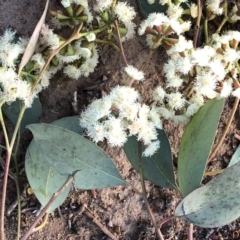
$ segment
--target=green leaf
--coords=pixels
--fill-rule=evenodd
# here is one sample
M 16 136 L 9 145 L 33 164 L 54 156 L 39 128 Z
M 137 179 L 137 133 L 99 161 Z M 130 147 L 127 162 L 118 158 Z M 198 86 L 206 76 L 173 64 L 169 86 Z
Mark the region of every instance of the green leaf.
M 79 124 L 79 116 L 69 116 L 71 117 L 67 117 L 59 119 L 51 123 L 52 125 L 60 127 L 68 130 L 78 134 L 83 135 L 83 130 Z
M 25 128 L 27 125 L 39 122 L 42 112 L 42 106 L 39 100 L 39 98 L 35 98 L 33 102 L 32 107 L 26 109 L 21 122 L 20 128 L 20 132 L 22 133 L 26 130 Z M 18 99 L 17 100 L 9 105 L 8 104 L 4 104 L 2 108 L 4 115 L 15 125 L 17 121 L 20 111 L 22 103 L 22 101 Z
M 34 193 L 39 201 L 43 207 L 47 204 L 55 192 L 57 192 L 67 180 L 68 176 L 59 174 L 45 159 L 45 155 L 43 151 L 39 148 L 37 143 L 33 140 L 29 146 L 25 158 L 25 168 L 28 180 L 31 187 Z M 49 213 L 62 204 L 66 198 L 70 190 L 71 186 L 70 184 L 64 191 L 53 203 L 48 210 L 48 214 Z
M 32 131 L 34 138 L 43 154 L 45 159 L 61 174 L 66 175 L 70 175 L 75 174 L 75 187 L 83 189 L 91 189 L 111 187 L 121 185 L 125 185 L 125 182 L 120 175 L 109 156 L 101 149 L 90 141 L 79 135 L 65 129 L 46 124 L 32 124 L 27 127 Z
M 176 188 L 175 179 L 174 175 L 172 159 L 172 155 L 169 142 L 167 136 L 163 130 L 158 130 L 158 140 L 160 140 L 160 148 L 153 156 L 149 157 L 142 157 L 142 163 L 144 174 L 144 178 L 159 186 L 163 187 L 172 188 Z M 129 137 L 127 142 L 124 146 L 124 151 L 133 167 L 139 172 L 138 148 L 138 142 L 136 136 Z M 144 149 L 143 145 L 142 147 L 143 151 Z
M 167 5 L 163 5 L 159 4 L 159 0 L 156 0 L 154 4 L 149 4 L 147 0 L 137 0 L 138 5 L 141 12 L 146 19 L 147 17 L 150 13 L 156 13 L 154 12 L 161 13 L 166 13 L 167 7 Z
M 230 167 L 240 161 L 240 145 L 239 145 L 232 157 L 228 166 L 229 167 Z
M 178 164 L 178 178 L 180 191 L 183 197 L 184 197 L 194 190 L 200 186 L 205 170 L 206 165 L 213 143 L 216 131 L 225 100 L 220 100 L 212 99 L 202 106 L 199 111 L 195 114 L 190 122 L 187 126 L 184 132 L 183 136 L 181 140 L 179 153 Z
M 40 150 L 36 143 L 33 139 L 28 148 L 26 155 L 25 168 L 28 180 L 32 189 L 33 189 L 34 193 L 43 207 L 48 203 L 54 193 L 58 191 L 63 184 L 64 184 L 68 177 L 67 175 L 62 175 L 59 173 L 46 161 L 45 156 Z M 73 117 L 68 117 L 57 120 L 50 124 L 57 126 L 68 129 L 70 131 L 80 134 L 84 133 L 79 125 L 79 116 L 71 116 Z M 52 211 L 63 203 L 67 196 L 70 190 L 70 185 L 57 199 L 51 206 L 48 210 L 48 213 Z
M 239 200 L 240 196 L 240 161 L 234 165 L 228 168 L 221 174 L 217 176 L 203 187 L 197 189 L 184 198 L 182 202 L 178 206 L 175 212 L 175 216 L 177 216 L 187 220 L 198 226 L 206 228 L 213 228 L 220 227 L 224 225 L 228 224 L 236 219 L 240 216 Z

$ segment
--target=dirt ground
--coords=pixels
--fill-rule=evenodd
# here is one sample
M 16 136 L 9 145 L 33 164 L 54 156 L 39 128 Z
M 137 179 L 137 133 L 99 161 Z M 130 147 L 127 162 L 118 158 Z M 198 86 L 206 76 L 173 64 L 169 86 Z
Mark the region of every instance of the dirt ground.
M 32 235 L 29 239 L 36 240 L 92 240 L 109 239 L 97 225 L 84 212 L 80 214 L 81 205 L 85 204 L 95 215 L 99 222 L 119 239 L 126 240 L 152 240 L 157 239 L 145 207 L 144 201 L 129 187 L 121 187 L 92 191 L 72 190 L 69 196 L 61 207 L 50 215 L 47 225 L 40 231 Z M 121 58 L 114 50 L 107 47 L 99 48 L 101 59 L 95 72 L 88 78 L 82 78 L 77 81 L 69 79 L 60 72 L 53 79 L 50 87 L 41 93 L 40 98 L 43 108 L 43 114 L 40 122 L 49 123 L 57 119 L 68 116 L 77 115 L 72 106 L 73 96 L 74 91 L 78 91 L 79 112 L 94 97 L 101 93 L 101 90 L 108 91 L 111 87 L 122 81 L 125 76 L 122 71 L 123 65 Z M 0 34 L 8 27 L 13 27 L 21 35 L 30 36 L 43 10 L 45 1 L 24 0 L 20 1 L 10 0 L 0 0 Z M 156 220 L 159 221 L 173 214 L 177 204 L 180 200 L 180 196 L 175 190 L 163 189 L 147 183 L 148 198 Z M 228 134 L 216 156 L 208 166 L 209 171 L 226 167 L 234 151 L 239 144 L 239 140 L 234 137 L 234 133 L 239 134 L 239 111 L 238 111 Z M 158 49 L 154 54 L 145 74 L 146 79 L 140 87 L 145 99 L 154 87 L 159 85 L 163 80 L 162 67 L 166 59 L 166 55 L 163 49 Z M 218 240 L 223 239 L 239 239 L 240 219 L 228 225 L 218 229 L 203 229 L 194 227 L 194 240 L 206 239 Z M 124 178 L 140 190 L 140 180 L 138 174 L 131 166 L 122 150 L 107 148 L 107 152 L 112 158 Z M 148 53 L 144 37 L 139 37 L 123 43 L 129 64 L 139 67 L 144 63 Z M 34 195 L 25 194 L 23 201 L 22 227 L 20 231 L 25 232 L 36 217 L 35 209 L 39 209 L 40 205 Z M 163 226 L 162 232 L 166 240 L 182 240 L 187 239 L 188 223 L 176 219 Z M 165 122 L 164 126 L 170 140 L 176 166 L 176 159 L 179 146 L 179 142 L 183 132 L 183 126 Z M 14 240 L 16 236 L 17 222 L 16 209 L 6 219 L 6 240 Z M 217 140 L 224 128 L 233 103 L 232 98 L 226 102 L 217 133 Z M 7 208 L 16 200 L 15 184 L 10 179 L 8 187 Z M 23 163 L 25 150 L 32 137 L 29 131 L 23 135 L 23 143 L 21 147 L 20 162 Z M 57 0 L 49 2 L 51 10 L 59 8 Z M 22 188 L 26 182 L 23 164 L 21 178 Z M 137 25 L 142 19 L 140 13 L 134 21 Z M 128 1 L 139 11 L 135 0 Z M 96 86 L 92 91 L 87 87 Z M 3 183 L 1 174 L 0 185 Z

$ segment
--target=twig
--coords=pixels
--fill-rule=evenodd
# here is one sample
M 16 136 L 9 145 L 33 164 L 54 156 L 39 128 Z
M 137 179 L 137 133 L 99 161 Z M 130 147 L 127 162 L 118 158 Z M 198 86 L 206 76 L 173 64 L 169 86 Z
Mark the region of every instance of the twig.
M 47 59 L 45 64 L 42 69 L 37 79 L 33 85 L 31 89 L 31 93 L 33 93 L 36 87 L 40 81 L 43 74 L 49 65 L 49 64 L 55 55 L 63 48 L 73 41 L 78 39 L 82 37 L 81 36 L 79 33 L 81 30 L 83 26 L 83 23 L 81 23 L 74 33 L 73 33 L 71 37 L 56 49 L 51 52 L 50 53 Z
M 193 225 L 191 222 L 189 226 L 188 236 L 188 240 L 193 240 Z
M 175 216 L 173 215 L 165 219 L 163 219 L 159 224 L 160 229 L 161 228 L 163 224 L 164 224 L 169 221 L 175 218 Z
M 128 66 L 128 64 L 124 51 L 121 40 L 121 38 L 118 26 L 118 22 L 116 19 L 114 22 L 115 29 L 116 28 L 118 40 L 119 42 L 120 52 L 125 65 Z
M 7 211 L 7 215 L 9 216 L 16 207 L 18 204 L 18 200 L 15 200 L 9 207 Z M 27 189 L 29 186 L 29 184 L 26 184 L 24 187 L 24 189 L 21 194 L 20 196 L 20 200 L 22 200 L 26 197 L 26 193 Z
M 194 33 L 193 45 L 195 49 L 197 47 L 198 37 L 199 35 L 200 23 L 202 15 L 202 5 L 201 0 L 198 0 L 198 5 L 197 3 L 198 9 L 198 14 L 197 18 L 196 25 Z
M 144 175 L 142 165 L 142 152 L 141 143 L 142 142 L 138 141 L 138 150 L 139 168 L 140 176 L 141 180 L 142 192 L 142 196 L 147 208 L 148 213 L 155 228 L 156 233 L 158 237 L 160 240 L 164 240 L 164 238 L 162 234 L 160 229 L 156 223 L 155 219 L 151 210 L 150 205 L 147 198 L 146 189 L 144 179 Z
M 217 152 L 225 137 L 228 132 L 229 129 L 234 117 L 236 111 L 239 103 L 239 99 L 237 98 L 235 98 L 235 101 L 232 109 L 231 112 L 230 116 L 229 116 L 227 124 L 223 133 L 221 137 L 211 154 L 208 161 L 209 163 L 212 160 Z
M 110 238 L 113 240 L 117 240 L 117 238 L 102 224 L 94 215 L 91 211 L 86 205 L 84 205 L 85 211 L 82 212 L 87 215 L 90 219 L 91 218 L 96 225 Z
M 9 143 L 7 133 L 5 127 L 4 120 L 3 122 L 2 110 L 0 109 L 0 119 L 2 127 L 3 127 L 4 133 L 7 149 L 6 161 L 5 166 L 3 182 L 2 194 L 1 205 L 0 223 L 1 239 L 4 240 L 5 240 L 4 220 L 5 209 L 6 197 L 7 184 L 8 180 L 9 169 L 11 157 L 12 152 L 15 141 L 20 125 L 22 118 L 26 108 L 27 107 L 23 104 L 20 110 L 20 112 L 18 118 L 12 137 L 10 144 Z M 2 105 L 0 105 L 0 107 L 1 109 Z
M 55 193 L 54 193 L 52 197 L 47 204 L 42 210 L 38 216 L 32 224 L 31 226 L 25 234 L 22 239 L 23 240 L 27 240 L 30 235 L 34 232 L 35 232 L 35 227 L 45 214 L 49 208 L 52 204 L 59 196 L 68 186 L 68 185 L 72 183 L 74 179 L 74 176 L 70 175 L 72 176 L 69 176 L 64 185 Z

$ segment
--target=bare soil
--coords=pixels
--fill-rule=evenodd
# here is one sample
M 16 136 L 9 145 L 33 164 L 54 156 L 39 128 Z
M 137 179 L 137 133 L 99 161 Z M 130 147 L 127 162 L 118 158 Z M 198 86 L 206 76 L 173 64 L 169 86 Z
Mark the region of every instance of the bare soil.
M 93 212 L 96 219 L 119 239 L 126 240 L 152 240 L 157 239 L 152 225 L 149 219 L 144 202 L 130 187 L 120 187 L 92 191 L 72 190 L 69 196 L 61 207 L 50 215 L 47 225 L 41 230 L 33 234 L 29 239 L 58 240 L 92 240 L 109 239 L 97 225 L 85 213 L 79 214 L 82 205 L 85 204 Z M 121 58 L 114 50 L 107 47 L 99 48 L 101 59 L 95 72 L 88 78 L 81 78 L 77 81 L 69 79 L 60 72 L 54 78 L 51 82 L 51 86 L 41 93 L 40 98 L 43 108 L 43 114 L 40 122 L 49 123 L 57 119 L 68 116 L 77 115 L 72 106 L 73 96 L 74 91 L 78 91 L 78 104 L 79 112 L 92 98 L 100 96 L 102 91 L 107 92 L 111 87 L 124 80 L 123 65 Z M 44 8 L 45 1 L 24 0 L 20 1 L 10 0 L 0 0 L 0 34 L 8 27 L 16 29 L 19 35 L 30 36 Z M 148 182 L 147 184 L 148 198 L 155 217 L 159 221 L 173 214 L 177 204 L 181 199 L 177 191 L 157 187 Z M 147 99 L 153 88 L 161 84 L 165 80 L 161 69 L 166 60 L 166 55 L 163 49 L 158 49 L 154 54 L 145 73 L 146 79 L 140 87 L 143 97 Z M 239 144 L 239 140 L 234 137 L 235 133 L 239 134 L 239 110 L 236 115 L 229 132 L 215 158 L 208 165 L 209 170 L 221 169 L 226 167 L 232 155 Z M 205 239 L 240 239 L 239 235 L 240 219 L 219 229 L 202 229 L 194 226 L 194 239 L 198 240 Z M 146 59 L 148 52 L 144 37 L 138 37 L 123 44 L 128 62 L 140 68 Z M 136 188 L 140 189 L 140 181 L 139 176 L 131 166 L 122 150 L 106 148 L 122 175 L 128 181 Z M 164 225 L 161 229 L 166 240 L 182 240 L 187 239 L 188 223 L 180 220 L 176 219 Z M 37 209 L 41 206 L 33 195 L 26 193 L 22 201 L 23 206 L 22 223 L 22 235 L 35 219 L 36 213 L 32 209 Z M 184 125 L 176 125 L 166 121 L 164 126 L 171 143 L 174 159 L 175 167 L 177 167 L 177 157 L 180 139 L 183 133 Z M 5 217 L 7 240 L 14 240 L 16 236 L 17 222 L 17 213 L 16 208 L 10 215 Z M 224 129 L 233 103 L 232 98 L 226 102 L 219 126 L 216 139 L 218 139 Z M 23 135 L 19 158 L 20 163 L 24 163 L 24 153 L 32 137 L 29 131 Z M 7 201 L 7 209 L 16 199 L 15 183 L 9 178 Z M 22 189 L 27 182 L 24 170 L 24 164 L 22 164 L 21 183 Z M 59 7 L 57 1 L 51 1 L 51 10 Z M 134 23 L 139 24 L 142 19 L 140 13 Z M 139 11 L 135 0 L 128 1 Z M 88 90 L 89 86 L 97 86 L 92 90 Z M 2 174 L 0 180 L 0 188 L 2 183 Z

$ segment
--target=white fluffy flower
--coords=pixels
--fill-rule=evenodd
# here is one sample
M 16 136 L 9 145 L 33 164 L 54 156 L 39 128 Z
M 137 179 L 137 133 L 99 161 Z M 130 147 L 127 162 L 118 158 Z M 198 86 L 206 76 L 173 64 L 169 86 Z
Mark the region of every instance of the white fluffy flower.
M 185 100 L 182 95 L 181 93 L 177 92 L 175 93 L 173 93 L 167 94 L 168 102 L 169 106 L 173 109 L 177 109 L 176 110 L 180 109 L 184 106 L 185 102 Z
M 151 142 L 144 151 L 142 155 L 146 157 L 152 156 L 160 147 L 160 141 L 153 141 L 155 142 Z
M 181 18 L 181 16 L 183 12 L 183 8 L 180 6 L 174 5 L 170 5 L 172 6 L 169 6 L 167 10 L 167 14 L 170 19 L 178 19 L 180 16 Z
M 196 77 L 195 90 L 196 92 L 201 94 L 210 98 L 213 96 L 215 91 L 214 91 L 216 87 L 216 79 L 211 72 L 205 72 L 207 73 L 200 75 L 199 73 Z
M 117 87 L 113 88 L 109 96 L 110 97 L 112 102 L 115 106 L 120 108 L 122 105 L 136 102 L 139 97 L 140 97 L 138 92 L 133 89 L 133 88 L 125 86 L 115 86 Z
M 229 63 L 236 61 L 234 60 L 239 60 L 240 54 L 239 56 L 239 52 L 234 49 L 230 48 L 227 48 L 223 53 L 224 59 L 226 62 L 231 62 Z
M 126 118 L 128 120 L 134 121 L 137 117 L 137 116 L 139 109 L 139 104 L 135 103 L 131 103 L 133 104 L 122 104 L 119 108 L 119 116 L 122 118 Z
M 192 63 L 190 58 L 188 57 L 183 57 L 179 58 L 176 62 L 176 69 L 180 72 L 184 74 L 186 74 L 192 69 L 193 65 L 193 63 Z
M 232 96 L 236 97 L 240 99 L 240 88 L 238 88 L 232 92 Z
M 217 79 L 218 80 L 223 80 L 225 78 L 226 72 L 224 66 L 221 61 L 216 59 L 216 60 L 211 61 L 208 66 L 209 66 L 212 72 Z
M 183 80 L 180 76 L 176 75 L 175 75 L 171 78 L 167 78 L 167 84 L 166 86 L 167 88 L 172 87 L 178 87 L 182 86 L 183 82 Z
M 99 56 L 96 48 L 94 47 L 93 49 L 91 58 L 87 58 L 83 64 L 81 65 L 80 69 L 82 73 L 83 76 L 88 77 L 90 73 L 94 72 L 94 70 L 98 63 L 98 60 Z
M 24 52 L 26 45 L 23 39 L 18 39 L 20 40 L 16 41 L 16 35 L 15 37 L 16 32 L 9 29 L 8 29 L 4 32 L 3 36 L 0 37 L 0 60 L 1 64 L 5 67 L 10 67 L 15 68 L 15 62 L 20 55 L 21 54 Z
M 64 8 L 68 8 L 71 4 L 71 0 L 62 0 L 61 3 L 62 4 Z
M 98 12 L 101 11 L 103 11 L 109 8 L 110 8 L 111 4 L 112 4 L 113 0 L 98 0 L 94 6 L 94 10 Z
M 165 97 L 166 93 L 164 89 L 160 86 L 158 86 L 153 92 L 153 99 L 158 102 L 163 103 L 163 101 Z
M 186 116 L 189 117 L 193 116 L 199 109 L 200 107 L 198 104 L 194 103 L 193 103 L 189 105 L 186 112 Z
M 191 3 L 190 7 L 191 17 L 196 18 L 198 14 L 198 7 L 195 3 Z
M 224 81 L 223 84 L 222 89 L 219 95 L 220 98 L 227 98 L 229 95 L 230 97 L 230 95 L 232 91 L 232 86 L 231 82 Z
M 143 35 L 144 34 L 147 27 L 149 27 L 153 28 L 155 26 L 159 26 L 163 24 L 164 23 L 168 22 L 168 17 L 161 13 L 152 13 L 148 15 L 148 18 L 141 22 L 140 26 L 138 30 L 139 35 Z
M 64 68 L 63 72 L 71 78 L 76 79 L 76 80 L 79 79 L 79 78 L 82 74 L 81 70 L 73 65 L 68 65 L 65 67 Z
M 117 14 L 118 19 L 122 21 L 124 23 L 128 23 L 132 21 L 136 15 L 136 13 L 133 7 L 129 6 L 126 2 L 119 2 L 116 4 L 115 11 L 116 16 Z
M 180 35 L 177 43 L 173 45 L 172 50 L 173 48 L 173 52 L 185 52 L 183 51 L 191 49 L 193 48 L 193 44 L 192 41 L 188 40 L 186 40 L 186 38 L 184 36 Z
M 140 81 L 142 81 L 144 78 L 144 73 L 131 65 L 127 65 L 129 66 L 125 67 L 124 71 L 125 69 L 125 71 L 128 75 L 129 76 L 134 79 Z
M 212 12 L 218 15 L 221 15 L 223 12 L 223 8 L 220 8 L 220 5 L 222 1 L 220 0 L 207 0 L 206 2 L 207 8 L 211 10 L 212 11 L 214 11 Z
M 213 47 L 206 46 L 205 47 L 201 49 L 196 49 L 192 54 L 194 64 L 195 62 L 198 65 L 203 67 L 204 66 L 208 66 L 210 60 L 216 53 L 215 49 L 211 48 Z

